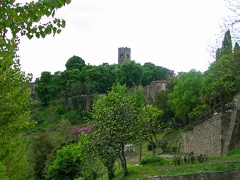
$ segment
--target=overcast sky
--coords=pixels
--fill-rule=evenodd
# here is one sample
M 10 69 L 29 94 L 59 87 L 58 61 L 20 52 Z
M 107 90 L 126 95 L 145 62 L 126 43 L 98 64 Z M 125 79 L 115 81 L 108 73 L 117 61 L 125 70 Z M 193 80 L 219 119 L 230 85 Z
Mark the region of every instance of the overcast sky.
M 212 60 L 209 55 L 208 48 L 215 40 L 218 31 L 219 23 L 224 15 L 224 0 L 140 0 L 72 0 L 71 4 L 64 7 L 56 12 L 56 16 L 66 19 L 66 27 L 61 34 L 52 37 L 51 35 L 43 39 L 34 38 L 30 41 L 25 37 L 21 39 L 20 49 L 19 53 L 21 60 L 22 70 L 28 73 L 33 73 L 34 79 L 40 76 L 42 71 L 49 71 L 52 73 L 65 70 L 65 64 L 69 58 L 75 55 L 79 56 L 85 60 L 86 64 L 99 65 L 103 63 L 118 64 L 118 47 L 127 47 L 131 48 L 131 58 L 142 65 L 146 62 L 151 62 L 155 64 L 175 71 L 175 73 L 182 71 L 187 72 L 193 69 L 205 71 Z M 18 0 L 19 1 L 26 2 L 26 0 Z

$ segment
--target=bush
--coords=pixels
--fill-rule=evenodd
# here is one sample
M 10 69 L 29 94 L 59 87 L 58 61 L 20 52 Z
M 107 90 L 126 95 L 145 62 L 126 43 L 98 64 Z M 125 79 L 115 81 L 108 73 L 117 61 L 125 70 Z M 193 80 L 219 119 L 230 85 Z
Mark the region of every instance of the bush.
M 162 151 L 163 154 L 167 152 L 169 152 L 168 147 L 168 141 L 165 139 L 161 140 L 160 139 L 157 143 L 157 147 L 160 147 L 161 148 L 163 152 Z
M 148 151 L 152 151 L 152 145 L 150 143 L 147 147 Z M 154 149 L 156 149 L 156 144 L 153 145 Z
M 198 162 L 201 163 L 207 160 L 207 155 L 203 154 L 201 154 L 197 156 Z
M 181 164 L 181 156 L 179 155 L 175 155 L 173 161 L 174 165 L 176 166 Z
M 178 147 L 176 146 L 171 146 L 171 151 L 172 153 L 176 153 L 178 149 Z
M 154 158 L 146 158 L 142 160 L 141 159 L 140 165 L 154 165 L 163 166 L 167 164 L 167 160 L 161 157 L 158 157 Z
M 193 130 L 194 126 L 191 124 L 189 125 L 188 125 L 183 128 L 183 132 L 187 132 L 188 131 Z

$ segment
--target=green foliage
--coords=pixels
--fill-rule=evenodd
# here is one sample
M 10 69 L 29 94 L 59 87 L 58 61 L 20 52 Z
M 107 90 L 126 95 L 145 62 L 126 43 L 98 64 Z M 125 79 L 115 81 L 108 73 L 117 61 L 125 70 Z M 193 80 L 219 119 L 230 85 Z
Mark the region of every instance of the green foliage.
M 111 91 L 105 96 L 101 96 L 95 101 L 93 105 L 93 109 L 91 113 L 93 121 L 91 122 L 92 124 L 94 136 L 94 142 L 98 142 L 101 148 L 113 153 L 112 159 L 117 156 L 120 158 L 121 162 L 125 175 L 129 174 L 128 173 L 126 164 L 126 160 L 124 152 L 124 144 L 132 144 L 138 140 L 139 140 L 142 128 L 143 128 L 141 119 L 141 115 L 143 112 L 144 101 L 145 99 L 142 89 L 135 89 L 128 91 L 125 86 L 117 85 L 113 86 Z
M 26 151 L 26 145 L 24 142 L 23 138 L 19 135 L 19 136 L 15 138 L 15 142 L 12 145 L 11 149 L 8 150 L 8 153 L 2 162 L 6 168 L 6 173 L 5 171 L 6 176 L 10 179 L 15 179 L 24 180 L 27 178 L 29 171 L 30 166 L 29 165 L 27 160 Z
M 157 133 L 158 135 L 160 131 L 163 127 L 163 123 L 162 120 L 163 112 L 160 110 L 156 108 L 151 105 L 147 105 L 145 106 L 145 110 L 144 125 L 144 129 L 142 133 L 143 138 L 148 141 L 149 144 L 148 149 L 151 149 L 152 151 L 154 157 L 155 155 L 155 148 L 157 140 Z M 150 147 L 151 145 L 151 148 Z
M 91 84 L 92 92 L 93 93 L 107 93 L 107 91 L 109 91 L 116 80 L 116 70 L 117 66 L 113 64 L 114 65 L 110 65 L 106 63 L 102 63 L 104 64 L 98 66 L 86 67 L 83 71 L 83 77 L 86 83 Z
M 232 156 L 236 154 L 240 154 L 240 148 L 235 148 L 237 149 L 234 149 L 228 152 L 227 155 L 228 156 Z
M 161 148 L 162 149 L 162 153 L 165 153 L 168 147 L 168 141 L 165 139 L 161 140 L 160 139 L 157 143 L 157 146 Z
M 1 135 L 0 144 L 0 161 L 1 167 L 5 167 L 6 176 L 7 176 L 11 179 L 25 179 L 27 174 L 26 171 L 27 163 L 25 158 L 24 147 L 21 140 L 19 140 L 19 134 L 29 128 L 31 124 L 29 121 L 30 99 L 30 93 L 29 84 L 31 80 L 31 75 L 25 75 L 21 70 L 19 57 L 17 54 L 19 42 L 19 38 L 18 35 L 26 36 L 30 39 L 34 36 L 38 38 L 40 37 L 44 37 L 48 34 L 52 34 L 59 33 L 65 26 L 65 21 L 54 17 L 56 9 L 60 8 L 67 3 L 69 4 L 71 0 L 64 2 L 62 0 L 48 1 L 42 1 L 26 3 L 16 3 L 15 0 L 11 1 L 8 0 L 4 1 L 0 1 L 0 14 L 1 18 L 0 25 L 0 95 L 0 137 Z M 46 15 L 47 17 L 51 16 L 55 19 L 44 24 L 40 23 L 41 18 Z
M 157 144 L 148 144 L 147 149 L 149 150 L 147 151 L 152 151 L 154 147 L 155 150 L 157 146 L 155 145 Z
M 45 164 L 46 164 L 48 156 L 52 151 L 54 148 L 54 147 L 50 138 L 49 134 L 46 132 L 39 132 L 31 138 L 29 142 L 29 148 L 28 146 L 29 152 L 29 161 L 32 168 L 32 174 L 35 179 L 43 179 L 44 177 Z
M 42 72 L 41 75 L 41 77 L 36 79 L 35 83 L 36 83 L 35 91 L 36 91 L 37 96 L 38 100 L 43 104 L 41 105 L 48 106 L 51 99 L 51 83 L 50 85 L 51 79 L 51 73 L 49 72 Z
M 6 175 L 6 168 L 0 161 L 0 179 L 3 180 L 9 180 L 9 179 Z
M 218 49 L 216 57 L 216 61 L 211 64 L 209 68 L 205 73 L 204 81 L 204 85 L 202 89 L 202 97 L 201 97 L 204 103 L 208 104 L 211 108 L 215 105 L 221 102 L 222 102 L 222 109 L 224 109 L 225 103 L 230 102 L 237 91 L 239 75 L 238 71 L 236 67 L 239 63 L 237 60 L 238 49 L 237 44 L 235 50 L 235 55 L 233 54 L 231 37 L 229 29 L 225 34 L 225 35 L 224 39 L 222 43 L 222 48 Z
M 229 54 L 232 54 L 232 49 L 233 51 L 232 44 L 232 40 L 230 32 L 230 30 L 226 31 L 223 42 L 222 41 L 222 46 L 220 50 L 221 54 L 221 56 Z
M 178 123 L 182 123 L 185 125 L 187 124 L 203 112 L 201 111 L 194 112 L 200 106 L 202 106 L 202 104 L 199 97 L 200 97 L 200 91 L 203 85 L 203 75 L 200 71 L 191 70 L 191 71 L 187 73 L 181 72 L 177 77 L 173 79 L 173 85 L 174 83 L 173 91 L 168 94 L 168 103 L 171 109 L 175 114 L 175 118 L 179 119 Z
M 143 74 L 141 65 L 137 63 L 134 61 L 127 61 L 123 63 L 119 66 L 119 67 L 116 73 L 116 78 L 117 76 L 116 82 L 122 84 L 120 85 L 124 85 L 124 84 L 129 88 L 140 85 L 142 80 Z
M 158 109 L 163 111 L 163 118 L 162 116 L 163 127 L 170 127 L 175 128 L 175 123 L 173 119 L 174 115 L 174 113 L 169 106 L 167 102 L 168 100 L 168 92 L 165 92 L 161 91 L 156 94 L 155 100 L 153 106 L 154 104 L 154 107 L 158 108 Z
M 142 66 L 143 71 L 143 75 L 142 82 L 141 81 L 142 86 L 146 86 L 150 84 L 152 81 L 159 80 L 166 80 L 168 77 L 168 71 L 170 71 L 166 68 L 161 67 L 159 66 L 155 66 L 153 63 L 147 62 Z
M 66 69 L 66 70 L 70 70 L 77 69 L 80 71 L 82 71 L 82 70 L 86 65 L 84 60 L 78 56 L 74 56 L 76 55 L 73 56 L 67 61 L 65 65 Z
M 154 158 L 145 158 L 141 160 L 140 165 L 150 165 L 159 166 L 163 166 L 169 163 L 167 162 L 169 161 L 165 161 L 167 160 L 161 157 L 156 157 Z
M 173 159 L 173 164 L 176 166 L 181 164 L 181 156 L 179 155 L 175 155 Z
M 78 143 L 74 144 L 69 144 L 65 146 L 64 146 L 56 152 L 56 157 L 52 164 L 47 167 L 46 175 L 46 179 L 73 179 L 81 177 L 83 177 L 87 179 L 91 177 L 92 170 L 92 165 L 93 161 L 89 158 L 90 156 L 90 151 L 87 138 L 83 135 L 79 138 L 79 139 Z
M 193 124 L 188 124 L 190 125 L 184 126 L 183 131 L 186 132 L 192 130 L 193 130 L 194 126 Z

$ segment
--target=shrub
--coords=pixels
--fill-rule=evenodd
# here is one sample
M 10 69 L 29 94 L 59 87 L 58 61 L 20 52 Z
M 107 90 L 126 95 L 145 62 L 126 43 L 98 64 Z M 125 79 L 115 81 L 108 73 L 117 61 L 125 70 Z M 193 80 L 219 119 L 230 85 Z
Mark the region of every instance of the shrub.
M 146 158 L 142 160 L 141 159 L 140 165 L 154 165 L 163 166 L 167 164 L 167 160 L 161 157 L 158 157 L 154 158 Z
M 164 139 L 165 140 L 159 140 L 157 143 L 157 147 L 160 147 L 162 149 L 163 153 L 167 152 L 168 150 L 167 151 L 168 145 L 168 141 Z
M 174 165 L 177 166 L 175 165 L 180 165 L 181 163 L 181 156 L 179 155 L 175 155 L 173 161 Z
M 176 146 L 171 146 L 171 151 L 172 153 L 176 153 L 178 149 L 178 147 Z
M 191 124 L 188 125 L 183 128 L 183 132 L 187 132 L 188 131 L 193 130 L 194 126 Z
M 152 144 L 149 144 L 147 147 L 148 151 L 152 151 Z M 156 149 L 156 144 L 153 145 L 154 149 Z
M 201 154 L 197 156 L 198 162 L 201 163 L 207 160 L 207 155 Z

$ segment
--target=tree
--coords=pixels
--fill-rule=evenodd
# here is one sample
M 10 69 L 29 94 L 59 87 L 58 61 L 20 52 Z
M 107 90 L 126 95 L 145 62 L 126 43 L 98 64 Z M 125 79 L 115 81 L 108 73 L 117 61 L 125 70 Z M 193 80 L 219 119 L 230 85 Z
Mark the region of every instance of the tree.
M 221 56 L 220 57 L 224 55 L 232 54 L 233 49 L 232 46 L 232 40 L 230 32 L 230 30 L 226 31 L 226 32 L 224 36 L 224 39 L 222 43 L 222 46 L 220 50 L 221 54 L 220 52 Z
M 44 106 L 48 106 L 48 105 L 50 102 L 52 96 L 51 95 L 51 73 L 46 71 L 41 73 L 41 77 L 36 79 L 35 84 L 36 82 L 36 86 L 35 89 L 37 97 Z
M 212 99 L 213 106 L 221 102 L 222 104 L 222 110 L 226 109 L 225 108 L 225 103 L 232 100 L 233 96 L 236 92 L 236 87 L 233 72 L 231 68 L 231 65 L 233 60 L 232 55 L 223 55 L 222 57 L 218 59 L 218 61 L 213 62 L 209 68 L 206 73 L 206 77 L 205 78 L 203 92 L 209 95 L 207 98 Z
M 28 146 L 29 152 L 29 158 L 30 164 L 32 168 L 32 174 L 35 180 L 37 180 L 44 179 L 45 173 L 45 167 L 47 159 L 51 152 L 53 151 L 54 147 L 51 140 L 49 133 L 45 132 L 38 132 L 34 135 L 33 135 L 29 141 L 29 148 Z
M 163 115 L 163 111 L 156 108 L 151 105 L 145 105 L 146 115 L 144 119 L 145 126 L 144 127 L 143 136 L 146 141 L 147 139 L 147 141 L 151 147 L 153 157 L 156 157 L 155 151 L 157 140 L 158 142 L 157 135 L 160 131 L 163 126 L 163 124 L 162 119 L 161 119 Z
M 107 91 L 111 89 L 112 85 L 115 83 L 116 79 L 116 65 L 110 65 L 106 63 L 103 64 L 98 66 L 93 66 L 90 68 L 86 68 L 83 73 L 84 73 L 85 82 L 92 85 L 93 87 L 93 93 L 98 93 L 102 94 L 107 93 Z
M 142 73 L 142 68 L 140 64 L 136 63 L 134 62 L 136 61 L 127 61 L 123 63 L 119 66 L 119 67 L 116 73 L 116 82 L 121 84 L 122 85 L 126 84 L 127 87 L 130 88 L 134 86 L 137 86 L 141 84 L 143 72 Z
M 56 152 L 56 157 L 52 164 L 47 167 L 47 172 L 46 179 L 67 179 L 72 180 L 76 178 L 82 177 L 86 179 L 92 179 L 92 170 L 91 172 L 93 162 L 89 157 L 91 154 L 88 144 L 87 135 L 81 134 L 77 143 L 72 143 L 64 146 Z
M 7 176 L 11 174 L 11 168 L 4 161 L 9 155 L 13 155 L 14 153 L 18 153 L 19 147 L 19 142 L 23 143 L 21 139 L 19 141 L 19 133 L 28 128 L 30 124 L 29 120 L 30 100 L 30 95 L 29 84 L 31 80 L 31 76 L 26 76 L 21 70 L 19 58 L 17 54 L 19 42 L 19 34 L 23 36 L 26 35 L 30 40 L 33 36 L 40 37 L 44 37 L 48 34 L 52 34 L 60 33 L 62 28 L 65 26 L 65 21 L 57 18 L 55 18 L 51 21 L 43 24 L 38 22 L 44 15 L 54 17 L 56 9 L 60 8 L 65 5 L 65 3 L 69 4 L 70 0 L 63 1 L 61 0 L 55 0 L 53 1 L 47 0 L 36 2 L 32 2 L 24 4 L 16 3 L 15 0 L 10 0 L 8 1 L 0 1 L 0 15 L 1 19 L 0 24 L 0 98 L 0 137 L 1 135 L 0 144 L 0 164 L 6 167 Z M 15 171 L 15 176 L 21 177 L 21 170 L 18 172 Z M 14 177 L 10 177 L 8 178 L 14 179 Z
M 235 43 L 233 55 L 233 59 L 232 68 L 234 77 L 236 84 L 237 92 L 239 92 L 240 90 L 240 68 L 239 70 L 240 64 L 240 47 L 238 43 Z
M 166 80 L 168 77 L 168 71 L 170 71 L 166 68 L 164 68 L 160 66 L 156 66 L 152 63 L 148 62 L 146 63 L 142 66 L 143 70 L 142 86 L 144 86 L 149 85 L 152 81 L 161 80 Z
M 81 71 L 82 71 L 82 70 L 86 65 L 84 60 L 78 56 L 74 56 L 76 55 L 73 56 L 67 61 L 65 65 L 67 71 L 68 70 L 77 69 Z
M 142 124 L 141 117 L 143 113 L 143 110 L 145 98 L 142 89 L 127 90 L 126 86 L 122 86 L 118 84 L 113 86 L 111 91 L 106 96 L 102 96 L 97 99 L 93 104 L 92 117 L 92 123 L 94 138 L 94 142 L 97 142 L 97 144 L 101 144 L 101 146 L 106 152 L 113 153 L 109 158 L 113 158 L 110 161 L 117 157 L 119 158 L 125 175 L 127 177 L 128 173 L 124 149 L 124 144 L 135 143 L 139 139 L 142 129 Z
M 169 106 L 167 102 L 168 100 L 168 89 L 167 87 L 167 91 L 162 91 L 157 93 L 155 98 L 154 107 L 158 108 L 159 110 L 163 111 L 163 113 L 162 122 L 164 123 L 163 126 L 165 127 L 170 126 L 176 128 L 175 125 L 176 125 L 174 121 L 174 114 L 170 107 Z M 168 87 L 168 85 L 166 86 Z
M 169 96 L 168 103 L 171 109 L 174 113 L 176 118 L 178 118 L 183 124 L 184 125 L 188 124 L 188 123 L 202 113 L 198 111 L 194 112 L 198 109 L 199 104 L 201 107 L 200 94 L 200 90 L 202 87 L 203 83 L 202 78 L 203 78 L 203 74 L 198 71 L 192 70 L 188 73 L 184 72 L 180 72 L 178 76 L 173 79 L 173 85 L 174 83 L 173 91 L 169 93 L 168 98 Z
M 235 55 L 233 54 L 231 37 L 230 33 L 229 29 L 225 34 L 224 39 L 222 43 L 222 47 L 218 50 L 220 55 L 216 57 L 216 61 L 213 62 L 205 73 L 204 84 L 204 86 L 202 90 L 202 97 L 211 107 L 211 108 L 215 105 L 221 102 L 222 104 L 222 110 L 224 111 L 226 102 L 231 101 L 236 92 L 237 81 L 238 75 L 238 71 L 236 67 L 240 64 L 239 63 L 237 59 L 238 49 L 237 44 L 235 47 Z

